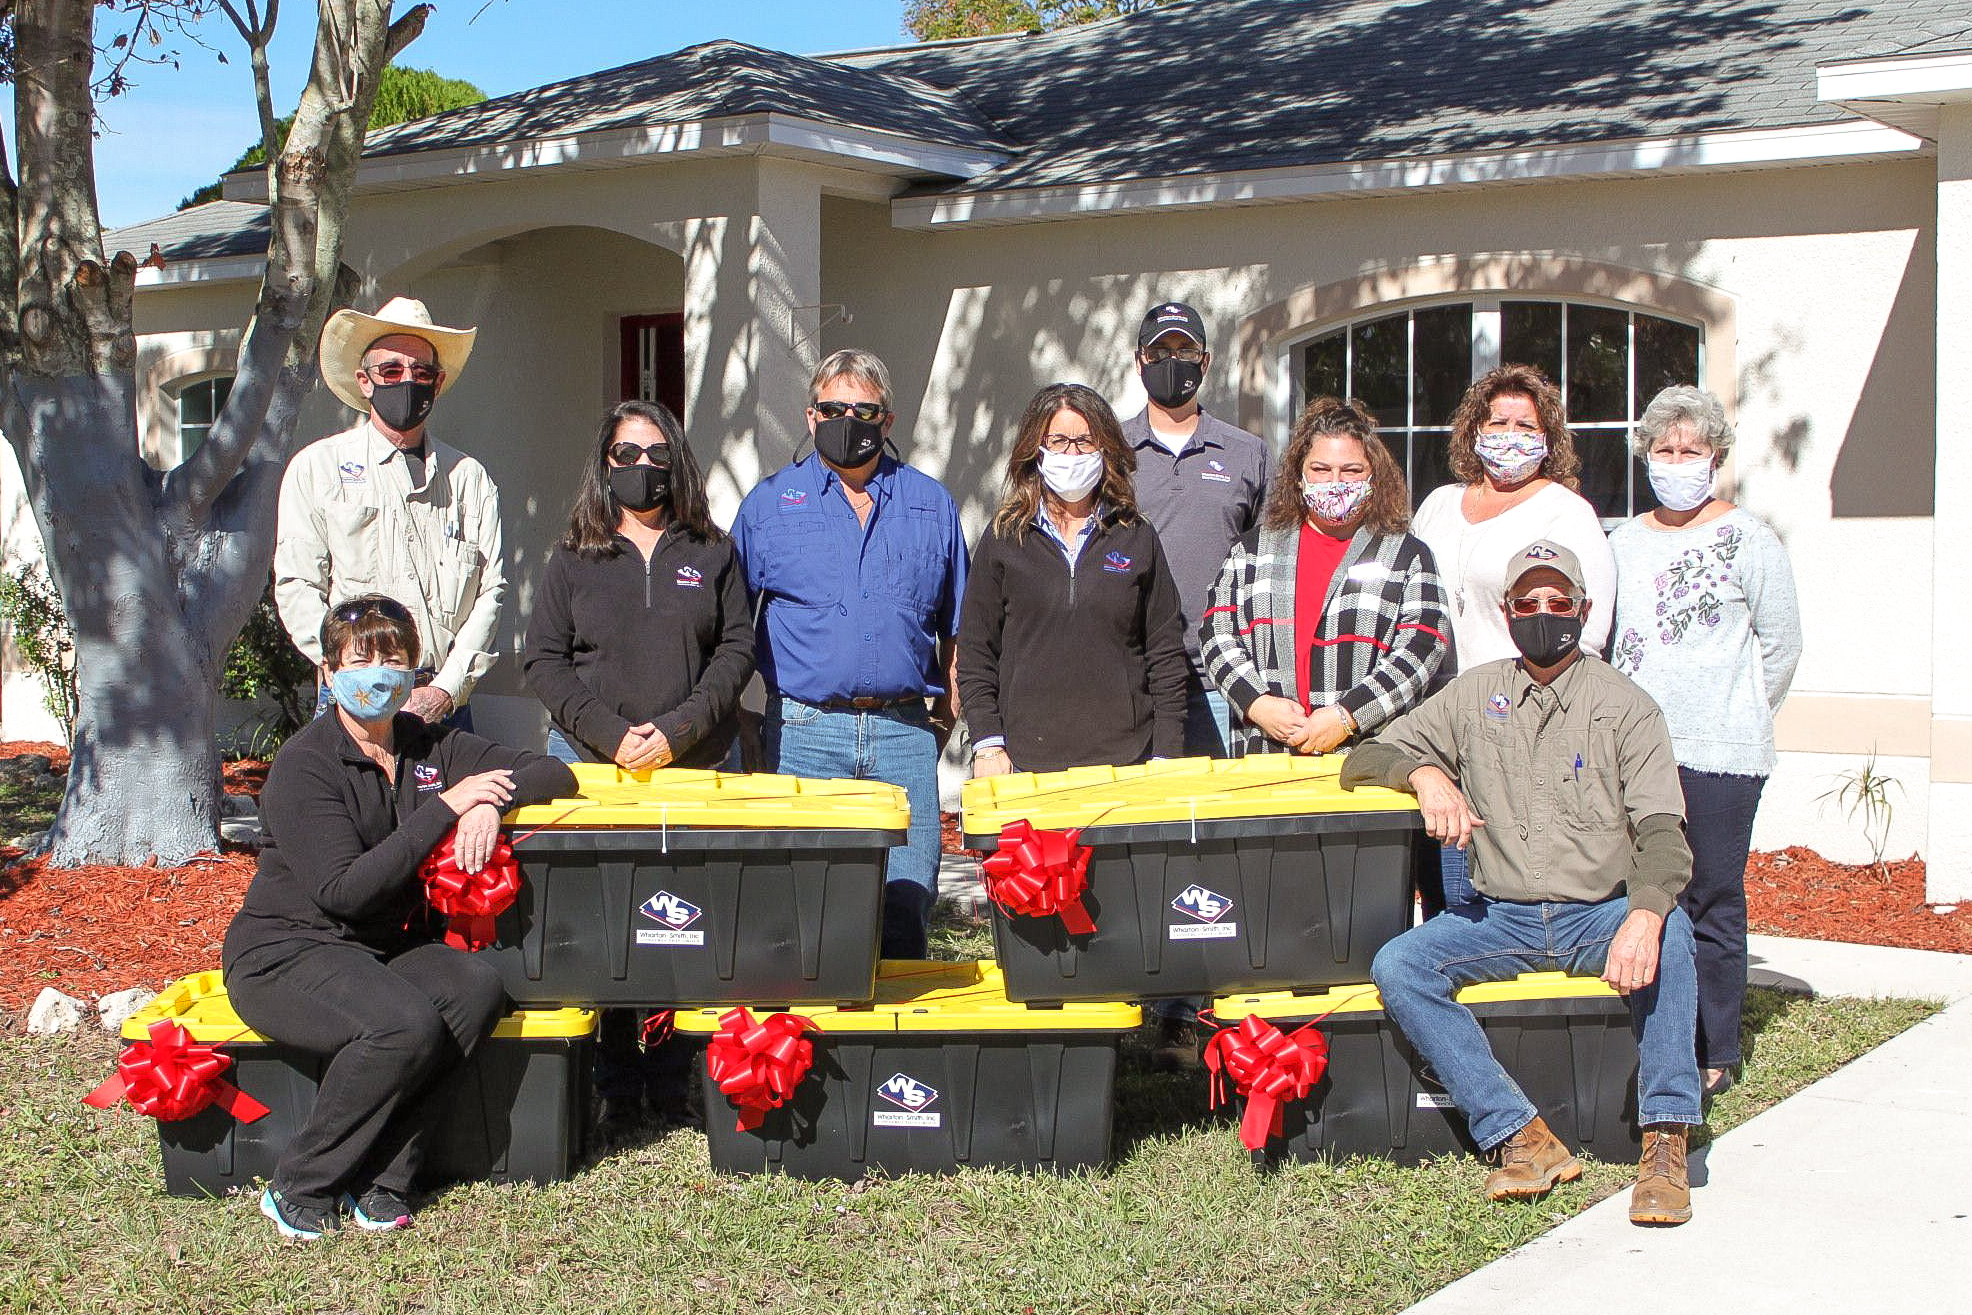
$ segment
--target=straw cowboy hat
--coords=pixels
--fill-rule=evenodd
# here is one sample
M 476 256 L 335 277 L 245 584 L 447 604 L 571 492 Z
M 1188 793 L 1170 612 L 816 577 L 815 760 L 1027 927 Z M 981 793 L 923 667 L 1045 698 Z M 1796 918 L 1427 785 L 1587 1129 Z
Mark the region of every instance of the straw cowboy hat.
M 371 405 L 360 391 L 355 377 L 365 351 L 380 338 L 395 334 L 414 336 L 432 343 L 443 377 L 439 387 L 440 396 L 458 380 L 475 342 L 477 327 L 464 329 L 435 325 L 423 301 L 398 296 L 385 303 L 374 316 L 349 309 L 338 310 L 326 323 L 320 339 L 319 362 L 323 378 L 333 393 L 355 411 L 367 413 Z

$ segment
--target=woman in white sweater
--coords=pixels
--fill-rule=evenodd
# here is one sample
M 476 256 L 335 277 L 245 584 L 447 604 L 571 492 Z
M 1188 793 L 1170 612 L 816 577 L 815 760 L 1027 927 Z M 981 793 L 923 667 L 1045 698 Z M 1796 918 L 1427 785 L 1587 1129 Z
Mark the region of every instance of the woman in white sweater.
M 1450 676 L 1494 660 L 1518 658 L 1500 606 L 1508 561 L 1533 541 L 1546 538 L 1572 549 L 1583 568 L 1588 596 L 1600 605 L 1590 610 L 1580 647 L 1599 656 L 1606 652 L 1616 575 L 1610 549 L 1594 508 L 1575 491 L 1580 467 L 1559 390 L 1537 368 L 1509 363 L 1489 371 L 1471 385 L 1453 416 L 1449 463 L 1461 483 L 1440 487 L 1425 499 L 1413 521 L 1412 532 L 1430 548 L 1450 602 L 1448 613 L 1453 638 Z M 1444 908 L 1473 901 L 1465 851 L 1447 845 L 1440 856 Z M 1428 916 L 1437 912 L 1427 873 L 1418 874 Z
M 1683 786 L 1694 876 L 1679 900 L 1694 925 L 1699 986 L 1698 1053 L 1708 1097 L 1725 1090 L 1740 1059 L 1740 1028 L 1747 960 L 1744 872 L 1757 802 L 1776 761 L 1772 718 L 1787 693 L 1801 649 L 1799 616 L 1789 558 L 1774 530 L 1748 512 L 1712 494 L 1714 479 L 1735 438 L 1719 399 L 1692 386 L 1663 389 L 1644 411 L 1633 440 L 1660 506 L 1619 526 L 1610 538 L 1618 571 L 1612 663 L 1646 690 L 1664 710 Z

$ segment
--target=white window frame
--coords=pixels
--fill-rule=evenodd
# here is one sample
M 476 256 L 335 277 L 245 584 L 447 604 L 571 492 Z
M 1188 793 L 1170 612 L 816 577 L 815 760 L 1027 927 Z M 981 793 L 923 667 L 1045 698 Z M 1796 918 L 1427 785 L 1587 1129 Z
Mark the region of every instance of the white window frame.
M 236 379 L 238 372 L 231 370 L 215 370 L 173 381 L 169 388 L 174 414 L 172 424 L 172 431 L 178 446 L 178 461 L 184 461 L 196 448 L 188 448 L 185 442 L 185 424 L 183 416 L 183 405 L 186 392 L 224 380 L 230 382 Z M 209 434 L 211 424 L 217 420 L 222 404 L 214 406 L 213 421 L 201 426 Z

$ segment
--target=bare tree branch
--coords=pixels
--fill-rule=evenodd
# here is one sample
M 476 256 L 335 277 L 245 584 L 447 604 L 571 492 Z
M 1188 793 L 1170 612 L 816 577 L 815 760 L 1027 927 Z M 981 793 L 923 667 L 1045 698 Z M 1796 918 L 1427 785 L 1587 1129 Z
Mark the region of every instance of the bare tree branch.
M 17 53 L 15 118 L 22 188 L 17 195 L 20 268 L 19 286 L 24 368 L 49 376 L 87 373 L 95 355 L 81 319 L 61 312 L 68 299 L 70 278 L 87 261 L 103 265 L 94 183 L 92 121 L 89 107 L 94 5 L 90 0 L 27 0 L 18 5 L 14 20 Z
M 18 284 L 20 269 L 18 207 L 18 190 L 10 168 L 4 139 L 0 137 L 0 380 L 19 361 L 20 349 L 18 322 Z M 10 0 L 0 8 L 0 20 L 11 14 L 12 5 Z
M 392 24 L 387 35 L 385 63 L 393 60 L 422 33 L 433 7 L 429 4 L 421 3 L 415 5 Z

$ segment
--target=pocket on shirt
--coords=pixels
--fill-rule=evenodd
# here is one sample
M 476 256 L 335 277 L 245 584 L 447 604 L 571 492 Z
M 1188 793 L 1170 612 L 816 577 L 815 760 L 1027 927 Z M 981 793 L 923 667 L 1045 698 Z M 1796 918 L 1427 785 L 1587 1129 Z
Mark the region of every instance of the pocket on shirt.
M 947 534 L 944 520 L 934 509 L 906 508 L 898 523 L 886 528 L 883 576 L 876 588 L 889 600 L 905 605 L 915 616 L 922 617 L 937 606 L 943 594 L 948 571 L 946 558 Z
M 762 586 L 776 596 L 776 604 L 818 608 L 833 606 L 840 602 L 844 571 L 853 571 L 853 564 L 834 561 L 825 527 L 817 515 L 780 513 L 762 529 L 766 569 Z
M 338 596 L 330 602 L 340 601 L 342 596 L 368 591 L 354 586 L 374 587 L 379 578 L 377 544 L 380 510 L 376 505 L 330 503 L 323 507 L 324 531 Z
M 1615 762 L 1615 736 L 1613 728 L 1597 728 L 1567 736 L 1567 760 L 1561 766 L 1557 811 L 1562 821 L 1583 831 L 1598 834 L 1624 829 L 1626 819 Z M 1574 766 L 1578 758 L 1582 766 Z
M 441 541 L 437 556 L 437 588 L 439 609 L 449 628 L 456 630 L 476 599 L 478 582 L 486 560 L 478 548 L 461 540 L 446 538 Z

